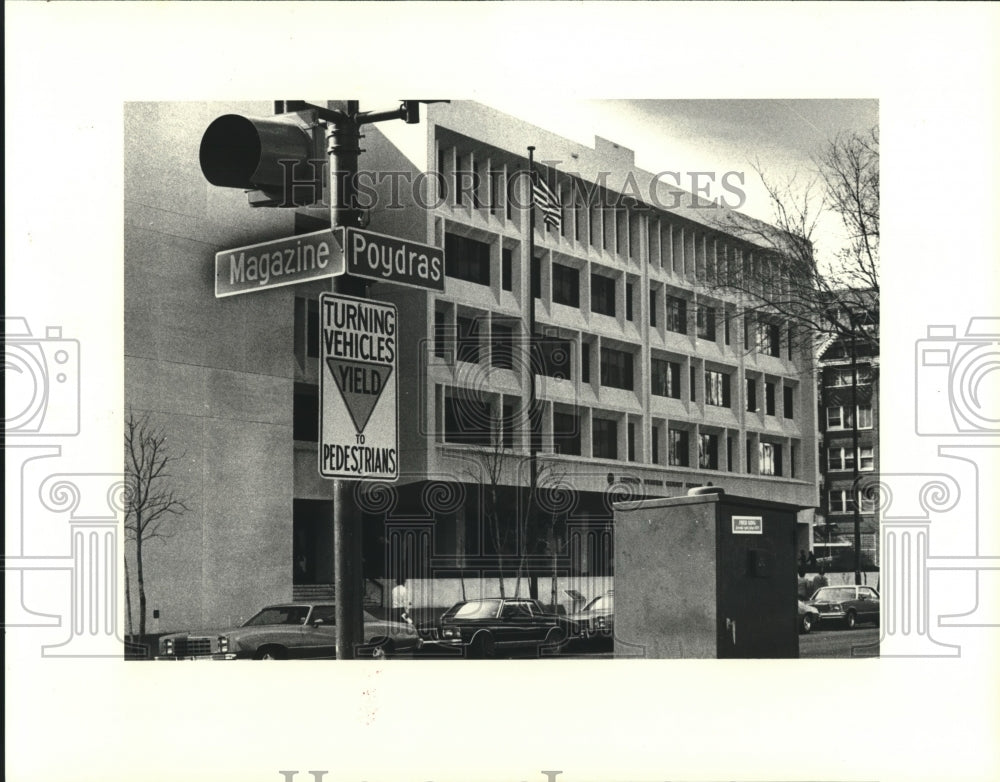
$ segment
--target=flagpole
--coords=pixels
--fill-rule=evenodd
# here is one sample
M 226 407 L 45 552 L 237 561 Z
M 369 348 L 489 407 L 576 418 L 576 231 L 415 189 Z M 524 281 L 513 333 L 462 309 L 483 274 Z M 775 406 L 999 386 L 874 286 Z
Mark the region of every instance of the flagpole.
M 528 288 L 529 300 L 529 330 L 527 342 L 528 348 L 529 394 L 529 488 L 527 512 L 531 513 L 531 507 L 535 500 L 537 477 L 537 454 L 539 437 L 536 433 L 536 421 L 540 430 L 541 423 L 536 400 L 535 360 L 536 306 L 533 286 L 535 262 L 535 191 L 534 146 L 528 146 L 529 164 L 529 284 Z M 541 275 L 539 269 L 539 287 Z M 526 526 L 522 533 L 527 533 Z

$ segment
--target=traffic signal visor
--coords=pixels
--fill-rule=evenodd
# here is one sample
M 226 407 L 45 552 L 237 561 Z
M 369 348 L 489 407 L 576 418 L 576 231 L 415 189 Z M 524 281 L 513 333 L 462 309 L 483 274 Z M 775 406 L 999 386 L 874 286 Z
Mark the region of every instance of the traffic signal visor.
M 315 144 L 313 136 L 298 116 L 288 115 L 287 119 L 270 119 L 250 118 L 234 114 L 219 116 L 210 124 L 202 138 L 199 157 L 202 171 L 208 182 L 216 186 L 264 191 L 279 206 L 307 206 L 321 200 L 322 159 L 315 160 Z

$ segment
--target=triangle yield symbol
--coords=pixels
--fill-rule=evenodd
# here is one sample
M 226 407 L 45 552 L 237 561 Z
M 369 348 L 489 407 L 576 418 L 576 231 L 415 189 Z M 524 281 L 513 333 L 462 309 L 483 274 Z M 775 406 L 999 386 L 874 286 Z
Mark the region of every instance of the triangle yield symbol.
M 393 370 L 393 366 L 359 361 L 341 360 L 327 357 L 327 363 L 354 424 L 358 435 L 363 432 L 378 401 L 387 385 Z

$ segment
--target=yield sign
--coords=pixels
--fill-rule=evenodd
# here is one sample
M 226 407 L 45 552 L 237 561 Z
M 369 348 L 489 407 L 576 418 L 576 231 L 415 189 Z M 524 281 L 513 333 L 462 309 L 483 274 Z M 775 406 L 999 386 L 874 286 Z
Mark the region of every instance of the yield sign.
M 378 364 L 327 357 L 327 363 L 353 422 L 357 433 L 363 432 L 380 397 L 387 386 L 393 370 L 391 365 Z
M 321 477 L 333 479 L 395 481 L 399 473 L 398 444 L 398 312 L 394 304 L 332 293 L 321 293 L 319 298 L 320 312 L 320 363 L 319 470 Z

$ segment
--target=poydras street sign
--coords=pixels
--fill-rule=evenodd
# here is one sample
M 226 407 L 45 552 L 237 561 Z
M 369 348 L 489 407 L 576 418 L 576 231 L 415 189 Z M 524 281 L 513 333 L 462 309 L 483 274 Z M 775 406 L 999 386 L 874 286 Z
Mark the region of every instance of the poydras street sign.
M 398 478 L 397 371 L 398 323 L 396 305 L 330 293 L 321 293 L 320 300 L 321 377 L 319 471 L 324 478 L 393 481 Z

